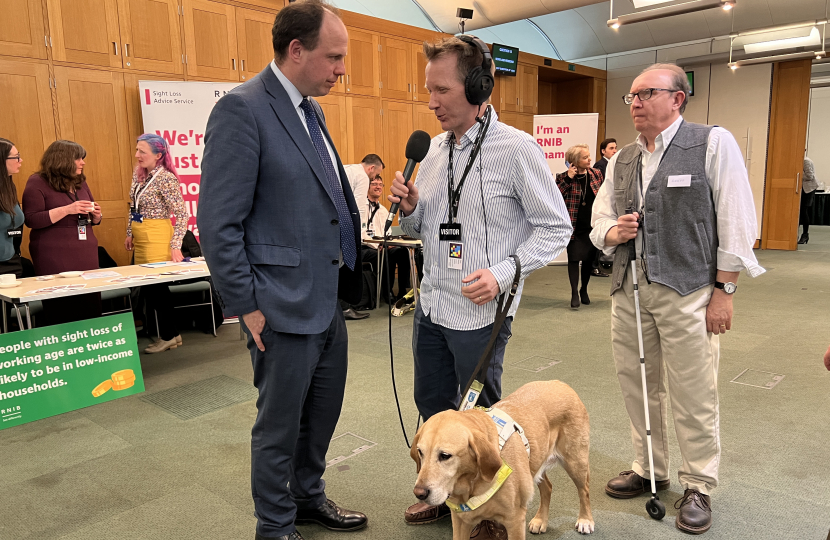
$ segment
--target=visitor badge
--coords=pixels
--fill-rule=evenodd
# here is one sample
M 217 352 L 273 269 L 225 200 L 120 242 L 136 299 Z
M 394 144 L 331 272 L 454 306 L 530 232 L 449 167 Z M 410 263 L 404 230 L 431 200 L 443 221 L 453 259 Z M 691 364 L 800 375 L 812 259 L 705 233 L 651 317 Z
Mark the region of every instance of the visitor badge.
M 448 269 L 462 270 L 463 258 L 463 244 L 460 242 L 450 242 L 449 246 L 448 263 Z
M 461 242 L 461 225 L 458 223 L 443 223 L 439 225 L 439 240 L 442 241 Z
M 691 175 L 673 175 L 668 177 L 668 186 L 666 186 L 670 188 L 679 187 L 690 187 L 691 183 Z
M 79 225 L 78 228 L 78 234 L 79 240 L 87 240 L 87 226 L 85 225 Z

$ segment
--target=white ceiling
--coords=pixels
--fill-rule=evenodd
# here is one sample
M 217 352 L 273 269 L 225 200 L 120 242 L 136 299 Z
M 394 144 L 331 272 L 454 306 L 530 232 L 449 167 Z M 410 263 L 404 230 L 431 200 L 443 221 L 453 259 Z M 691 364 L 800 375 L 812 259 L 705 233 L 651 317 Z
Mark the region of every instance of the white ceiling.
M 611 54 L 725 36 L 731 32 L 826 18 L 827 0 L 738 0 L 735 8 L 729 12 L 716 9 L 676 16 L 659 20 L 622 26 L 618 31 L 605 26 L 610 14 L 610 2 L 592 3 L 596 0 L 407 0 L 332 0 L 339 8 L 406 24 L 453 33 L 459 32 L 455 13 L 458 6 L 475 10 L 473 19 L 467 22 L 466 30 L 489 42 L 496 42 L 517 47 L 522 50 L 543 56 L 573 61 Z M 636 11 L 631 0 L 617 0 L 614 4 L 614 16 Z

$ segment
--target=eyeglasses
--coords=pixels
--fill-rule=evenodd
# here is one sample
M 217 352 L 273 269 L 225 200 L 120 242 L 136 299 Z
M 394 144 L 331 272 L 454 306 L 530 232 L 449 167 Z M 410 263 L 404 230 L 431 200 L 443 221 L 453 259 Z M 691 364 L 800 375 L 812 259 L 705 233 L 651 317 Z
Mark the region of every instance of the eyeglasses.
M 631 105 L 634 101 L 635 96 L 639 97 L 640 101 L 645 101 L 650 99 L 655 91 L 679 92 L 680 90 L 657 88 L 647 88 L 639 91 L 635 93 L 628 93 L 621 97 L 626 105 Z
M 5 159 L 10 160 L 14 160 L 18 162 L 22 161 L 21 160 L 21 155 L 19 154 L 15 156 L 9 156 Z

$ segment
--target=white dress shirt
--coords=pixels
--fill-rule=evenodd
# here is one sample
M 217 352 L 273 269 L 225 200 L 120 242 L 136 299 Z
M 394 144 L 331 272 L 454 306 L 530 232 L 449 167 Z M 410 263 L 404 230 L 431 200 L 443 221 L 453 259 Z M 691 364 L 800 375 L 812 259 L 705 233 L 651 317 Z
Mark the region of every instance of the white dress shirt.
M 308 128 L 306 122 L 304 111 L 300 108 L 300 104 L 304 98 L 299 91 L 294 85 L 278 68 L 274 60 L 270 64 L 274 73 L 286 91 L 300 119 L 303 126 L 308 134 Z M 336 154 L 325 135 L 323 138 L 336 174 L 339 181 L 340 179 Z
M 736 141 L 730 132 L 720 127 L 715 127 L 709 132 L 706 154 L 706 176 L 712 191 L 717 223 L 718 249 L 717 254 L 717 270 L 731 272 L 739 272 L 745 268 L 749 276 L 754 277 L 766 272 L 758 263 L 752 248 L 756 240 L 757 225 L 754 202 L 743 157 Z M 612 157 L 607 166 L 607 173 L 593 206 L 591 241 L 607 255 L 612 255 L 617 246 L 605 246 L 605 238 L 609 230 L 618 224 L 614 201 L 614 169 L 619 152 Z M 653 153 L 647 150 L 645 138 L 640 134 L 636 141 L 642 153 L 642 185 L 641 200 L 657 170 L 664 152 L 677 132 L 683 120 L 681 116 L 655 138 Z M 642 230 L 639 230 L 635 243 L 638 259 L 642 253 Z
M 371 239 L 374 236 L 381 236 L 384 229 L 389 212 L 383 204 L 379 201 L 379 205 L 377 210 L 372 217 L 373 210 L 372 205 L 368 198 L 364 198 L 365 203 L 361 207 L 361 211 L 367 211 L 367 217 L 372 216 L 371 220 L 367 222 L 367 227 L 362 229 L 362 236 L 363 240 Z M 377 250 L 378 244 L 364 244 Z M 391 235 L 391 230 L 386 232 L 386 236 Z M 368 234 L 371 229 L 372 234 Z
M 477 270 L 489 268 L 496 280 L 502 293 L 509 289 L 515 273 L 515 264 L 509 255 L 516 254 L 520 258 L 522 279 L 551 261 L 567 246 L 572 232 L 570 217 L 540 147 L 530 135 L 499 122 L 495 111 L 490 107 L 491 121 L 479 155 L 463 186 L 457 219 L 462 228 L 463 257 L 461 270 L 448 268 L 449 241 L 439 241 L 439 225 L 448 221 L 448 181 L 449 133 L 443 133 L 432 139 L 428 154 L 421 164 L 416 180 L 419 191 L 419 203 L 411 214 L 400 219 L 402 229 L 409 235 L 422 240 L 424 247 L 424 273 L 420 295 L 421 309 L 434 323 L 453 330 L 472 330 L 486 327 L 494 322 L 497 299 L 479 307 L 461 294 L 463 278 Z M 481 124 L 475 123 L 457 142 L 453 156 L 455 185 L 459 182 L 473 149 Z M 508 315 L 514 315 L 519 304 L 523 285 L 522 280 Z
M 367 205 L 362 201 L 366 201 L 370 182 L 368 177 L 362 164 L 352 164 L 348 165 L 344 165 L 344 168 L 356 202 L 357 202 L 361 219 L 361 231 L 366 231 L 368 224 L 367 220 L 368 216 L 366 212 Z

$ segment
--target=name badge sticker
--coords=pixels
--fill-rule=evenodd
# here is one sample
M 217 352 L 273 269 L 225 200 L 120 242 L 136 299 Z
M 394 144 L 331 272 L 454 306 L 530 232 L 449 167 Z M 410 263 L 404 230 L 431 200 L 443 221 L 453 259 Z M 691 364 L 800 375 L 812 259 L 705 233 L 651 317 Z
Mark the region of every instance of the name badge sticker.
M 690 187 L 691 183 L 691 175 L 674 175 L 668 177 L 668 183 L 667 187 L 671 188 L 682 187 Z
M 449 244 L 448 263 L 448 269 L 462 270 L 463 260 L 463 244 L 459 242 L 452 242 Z

